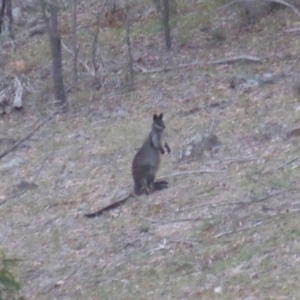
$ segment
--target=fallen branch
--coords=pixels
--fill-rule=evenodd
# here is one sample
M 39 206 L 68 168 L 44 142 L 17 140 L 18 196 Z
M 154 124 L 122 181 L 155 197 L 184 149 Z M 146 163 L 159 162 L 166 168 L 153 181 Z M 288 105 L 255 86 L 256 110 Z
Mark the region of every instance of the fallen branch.
M 300 31 L 300 28 L 293 28 L 284 30 L 286 32 L 295 32 Z
M 61 280 L 57 282 L 46 291 L 45 290 L 44 294 L 48 293 L 55 288 L 59 287 L 64 284 L 65 284 L 65 282 L 73 276 L 80 268 L 80 267 L 81 266 L 77 267 L 71 272 L 70 273 L 69 275 L 64 278 L 64 280 Z
M 245 201 L 240 201 L 230 202 L 224 201 L 210 202 L 206 202 L 193 206 L 192 206 L 178 210 L 177 209 L 176 213 L 180 213 L 189 210 L 193 210 L 193 211 L 197 208 L 205 206 L 224 206 L 243 205 L 247 205 L 264 201 L 272 197 L 277 196 L 285 192 L 293 190 L 294 189 L 285 189 L 287 190 L 283 190 L 272 193 L 255 200 Z M 199 196 L 195 197 L 196 198 Z
M 47 118 L 43 121 L 39 121 L 35 124 L 34 128 L 35 127 L 30 133 L 16 143 L 11 147 L 0 154 L 0 160 L 8 154 L 13 151 L 19 146 L 34 135 L 37 131 L 51 120 L 55 115 L 63 110 L 67 104 L 65 104 L 57 110 Z
M 286 192 L 293 190 L 297 190 L 298 189 L 290 188 L 288 189 L 286 189 L 272 193 L 268 194 L 267 195 L 262 197 L 258 199 L 254 199 L 248 202 L 243 203 L 245 204 L 247 204 L 258 203 L 264 201 L 272 197 L 277 196 Z
M 239 232 L 253 228 L 254 228 L 262 224 L 263 222 L 261 221 L 259 222 L 258 222 L 254 224 L 247 226 L 244 227 L 236 230 L 227 231 L 214 236 L 214 238 L 219 238 L 223 236 Z
M 198 245 L 203 242 L 202 240 L 198 240 L 184 239 L 177 239 L 175 240 L 169 239 L 168 242 L 175 243 L 189 244 L 192 245 Z
M 199 217 L 191 218 L 175 219 L 165 220 L 161 220 L 163 219 L 156 220 L 148 218 L 145 218 L 143 217 L 141 218 L 151 222 L 152 223 L 163 224 L 161 225 L 172 223 L 188 222 L 199 221 L 201 219 L 206 219 L 204 218 Z
M 224 64 L 230 64 L 238 62 L 244 62 L 261 63 L 265 60 L 263 59 L 258 57 L 247 55 L 243 55 L 239 56 L 236 56 L 225 58 L 208 61 L 203 61 L 184 64 L 180 64 L 176 66 L 170 66 L 162 68 L 152 69 L 148 70 L 143 68 L 139 66 L 137 70 L 137 71 L 141 71 L 143 73 L 157 73 L 169 71 L 175 69 L 190 68 L 188 67 L 195 66 L 213 65 Z
M 277 171 L 282 168 L 298 160 L 299 158 L 300 160 L 300 156 L 299 156 L 297 157 L 296 157 L 290 160 L 276 168 L 275 169 L 263 172 L 262 175 L 264 175 L 268 173 L 270 173 L 276 171 Z
M 264 223 L 261 221 L 254 224 L 247 226 L 244 227 L 236 230 L 227 231 L 214 236 L 214 238 L 219 238 L 223 236 L 239 232 L 253 228 L 254 228 Z M 270 216 L 271 218 L 283 215 L 294 213 L 298 213 L 300 210 L 300 208 L 295 208 L 297 209 L 292 209 L 290 210 L 288 209 L 282 212 L 280 212 Z M 270 220 L 265 220 L 268 221 Z
M 198 205 L 192 206 L 178 210 L 177 209 L 176 213 L 180 213 L 185 211 L 192 210 L 194 211 L 194 209 L 205 206 L 226 206 L 239 205 L 243 205 L 249 203 L 247 202 L 239 201 L 233 202 L 219 201 L 217 202 L 208 202 L 202 203 Z
M 95 76 L 95 72 L 89 67 L 87 63 L 83 62 L 82 60 L 77 57 L 79 63 L 84 67 L 87 72 L 88 73 L 92 76 Z M 66 50 L 71 54 L 74 56 L 78 54 L 79 53 L 75 54 L 74 53 L 71 49 L 70 50 L 64 42 L 62 42 L 62 45 L 65 49 Z M 77 52 L 79 52 L 79 48 L 78 47 Z
M 35 183 L 39 176 L 41 172 L 44 167 L 46 162 L 50 157 L 53 153 L 53 150 L 50 154 L 45 157 L 41 165 L 36 173 L 36 174 L 33 179 L 33 180 L 30 181 L 27 187 L 23 190 L 19 192 L 7 197 L 0 202 L 0 206 L 7 202 L 7 201 L 20 196 L 24 194 L 30 189 L 31 189 L 33 184 Z
M 261 63 L 265 60 L 254 56 L 248 55 L 242 55 L 240 56 L 235 56 L 227 58 L 220 59 L 209 61 L 205 64 L 215 64 L 213 65 L 221 64 L 225 64 L 239 62 L 246 62 Z
M 162 176 L 156 179 L 159 179 L 157 180 L 161 179 L 171 177 L 183 175 L 193 174 L 206 173 L 221 173 L 225 171 L 221 170 L 205 169 L 201 170 L 195 171 L 187 171 L 179 172 L 167 175 Z

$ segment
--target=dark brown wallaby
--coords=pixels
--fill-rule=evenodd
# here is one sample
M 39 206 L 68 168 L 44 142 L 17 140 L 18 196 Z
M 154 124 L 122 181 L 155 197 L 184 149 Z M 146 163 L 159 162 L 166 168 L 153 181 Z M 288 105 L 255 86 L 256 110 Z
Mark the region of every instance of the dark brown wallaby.
M 162 146 L 162 137 L 164 129 L 166 128 L 163 119 L 163 112 L 158 117 L 155 113 L 153 117 L 152 129 L 147 138 L 141 147 L 136 154 L 133 160 L 132 165 L 132 174 L 134 181 L 134 190 L 135 194 L 139 195 L 144 194 L 148 194 L 156 190 L 160 190 L 168 187 L 168 181 L 159 181 L 155 182 L 155 175 L 159 168 L 160 160 L 160 155 L 165 153 L 164 147 L 165 148 L 168 153 L 171 151 L 167 143 Z
M 134 181 L 134 191 L 136 195 L 148 194 L 156 190 L 160 190 L 168 187 L 168 181 L 154 181 L 156 173 L 159 167 L 160 159 L 160 155 L 165 153 L 165 149 L 169 154 L 171 151 L 166 141 L 162 147 L 162 137 L 165 126 L 163 120 L 163 113 L 157 116 L 156 113 L 153 117 L 152 129 L 142 146 L 136 154 L 132 163 L 132 174 Z M 106 212 L 121 206 L 126 203 L 129 198 L 134 195 L 130 192 L 129 192 L 115 198 L 113 202 L 103 207 L 95 212 L 85 214 L 84 216 L 88 218 L 93 218 L 101 215 Z

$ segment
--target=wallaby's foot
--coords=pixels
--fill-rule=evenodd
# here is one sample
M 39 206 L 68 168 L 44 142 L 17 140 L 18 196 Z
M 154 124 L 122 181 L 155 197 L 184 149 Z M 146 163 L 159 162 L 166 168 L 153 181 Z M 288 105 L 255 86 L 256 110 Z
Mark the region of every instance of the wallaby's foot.
M 147 188 L 149 187 L 135 188 L 134 191 L 135 195 L 139 196 L 140 195 L 148 195 L 156 191 L 162 190 L 168 188 L 168 181 L 163 181 L 163 180 L 161 181 L 157 181 L 153 183 L 151 189 Z
M 168 182 L 166 181 L 161 180 L 163 181 L 157 181 L 153 183 L 153 188 L 154 192 L 156 190 L 160 190 L 168 188 Z

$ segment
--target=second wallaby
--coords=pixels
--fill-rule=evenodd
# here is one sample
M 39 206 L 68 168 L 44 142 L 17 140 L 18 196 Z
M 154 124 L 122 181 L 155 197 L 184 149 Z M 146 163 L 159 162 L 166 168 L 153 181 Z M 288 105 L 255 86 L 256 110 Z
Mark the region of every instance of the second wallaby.
M 163 120 L 163 112 L 158 116 L 154 113 L 152 127 L 151 131 L 141 147 L 136 154 L 133 160 L 132 165 L 132 174 L 134 181 L 134 190 L 135 194 L 139 195 L 144 194 L 148 194 L 156 190 L 160 190 L 168 187 L 168 181 L 159 181 L 155 182 L 155 175 L 159 168 L 160 162 L 160 155 L 165 153 L 165 149 L 169 154 L 171 150 L 166 142 L 162 146 L 163 140 L 162 135 L 166 127 Z

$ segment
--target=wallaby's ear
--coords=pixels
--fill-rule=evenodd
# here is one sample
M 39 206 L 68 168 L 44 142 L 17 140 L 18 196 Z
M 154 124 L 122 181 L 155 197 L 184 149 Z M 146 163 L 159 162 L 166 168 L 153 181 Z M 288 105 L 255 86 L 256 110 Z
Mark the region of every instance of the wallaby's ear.
M 161 113 L 158 117 L 158 119 L 162 120 L 163 116 L 163 113 Z
M 155 113 L 153 116 L 153 121 L 156 121 L 158 117 L 157 116 Z

